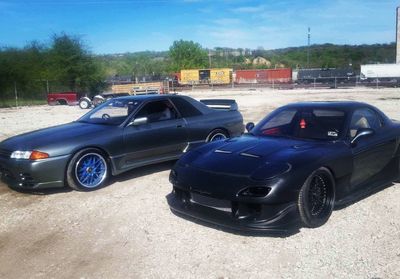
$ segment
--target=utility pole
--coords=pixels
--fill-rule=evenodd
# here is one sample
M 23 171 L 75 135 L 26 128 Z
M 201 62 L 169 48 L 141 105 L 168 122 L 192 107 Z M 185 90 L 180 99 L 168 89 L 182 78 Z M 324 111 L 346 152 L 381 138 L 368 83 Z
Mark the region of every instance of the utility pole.
M 307 55 L 307 68 L 309 68 L 310 56 L 310 27 L 308 27 L 308 40 Z
M 209 61 L 209 67 L 211 70 L 211 52 L 210 48 L 208 53 Z
M 396 63 L 399 64 L 400 62 L 400 7 L 397 7 L 396 12 Z

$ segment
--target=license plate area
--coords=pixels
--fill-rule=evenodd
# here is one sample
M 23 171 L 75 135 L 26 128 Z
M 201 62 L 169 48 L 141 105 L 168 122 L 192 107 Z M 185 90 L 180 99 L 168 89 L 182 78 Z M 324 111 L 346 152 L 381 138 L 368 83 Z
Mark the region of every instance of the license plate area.
M 209 197 L 195 193 L 191 193 L 191 197 L 190 201 L 193 203 L 212 208 L 218 210 L 231 213 L 232 211 L 232 206 L 230 201 L 226 200 L 218 199 Z

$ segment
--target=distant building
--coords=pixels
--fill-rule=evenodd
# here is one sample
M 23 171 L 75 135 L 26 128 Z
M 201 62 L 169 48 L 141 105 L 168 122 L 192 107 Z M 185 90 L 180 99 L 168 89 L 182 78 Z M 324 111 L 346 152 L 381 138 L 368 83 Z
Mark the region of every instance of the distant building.
M 271 66 L 271 62 L 268 60 L 264 58 L 259 56 L 254 59 L 253 60 L 252 64 L 255 65 L 263 65 L 267 67 L 270 67 Z

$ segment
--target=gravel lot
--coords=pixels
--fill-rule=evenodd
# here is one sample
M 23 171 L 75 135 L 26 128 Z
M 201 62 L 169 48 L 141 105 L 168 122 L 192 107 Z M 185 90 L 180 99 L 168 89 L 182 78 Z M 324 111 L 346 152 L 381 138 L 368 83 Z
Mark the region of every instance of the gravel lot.
M 113 178 L 109 186 L 94 192 L 84 193 L 66 189 L 36 193 L 18 193 L 0 182 L 0 278 L 84 278 L 308 278 L 400 278 L 400 184 L 394 184 L 356 203 L 335 211 L 327 224 L 317 229 L 302 229 L 296 234 L 285 237 L 261 236 L 248 236 L 227 232 L 180 218 L 170 212 L 165 197 L 172 191 L 168 180 L 169 170 L 173 163 L 165 163 L 138 169 Z M 249 91 L 245 90 L 189 92 L 194 98 L 236 98 L 246 122 L 259 120 L 267 113 L 278 106 L 291 102 L 317 100 L 356 100 L 368 102 L 378 107 L 391 117 L 399 119 L 400 89 L 359 89 L 335 90 L 263 90 Z M 85 112 L 77 107 L 57 106 L 39 106 L 14 109 L 0 109 L 0 140 L 24 132 L 72 121 Z

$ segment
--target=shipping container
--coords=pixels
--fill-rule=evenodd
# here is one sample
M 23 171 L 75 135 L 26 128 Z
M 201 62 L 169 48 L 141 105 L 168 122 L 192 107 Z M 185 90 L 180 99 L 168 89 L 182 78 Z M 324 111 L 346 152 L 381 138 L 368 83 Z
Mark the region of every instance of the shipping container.
M 292 79 L 292 68 L 280 68 L 278 69 L 267 69 L 245 70 L 237 70 L 236 73 L 235 82 L 240 84 L 241 83 L 245 84 L 246 83 L 290 83 Z
M 258 70 L 236 70 L 235 73 L 235 80 L 234 78 L 235 83 L 241 84 L 252 83 L 257 83 L 257 77 L 256 79 L 257 71 Z
M 292 69 L 290 68 L 278 68 L 276 69 L 268 69 L 267 72 L 267 82 L 270 83 L 290 83 L 292 78 Z
M 180 83 L 183 84 L 198 84 L 199 82 L 199 70 L 197 69 L 193 70 L 193 69 L 189 70 L 181 70 L 181 76 Z
M 257 83 L 268 83 L 268 70 L 266 69 L 258 69 L 256 73 L 256 77 Z
M 232 80 L 232 69 L 228 68 L 220 68 L 216 69 L 210 69 L 210 82 L 213 84 L 230 84 Z
M 361 65 L 361 69 L 360 78 L 361 80 L 376 79 L 396 79 L 400 80 L 400 64 L 368 64 L 366 65 Z

